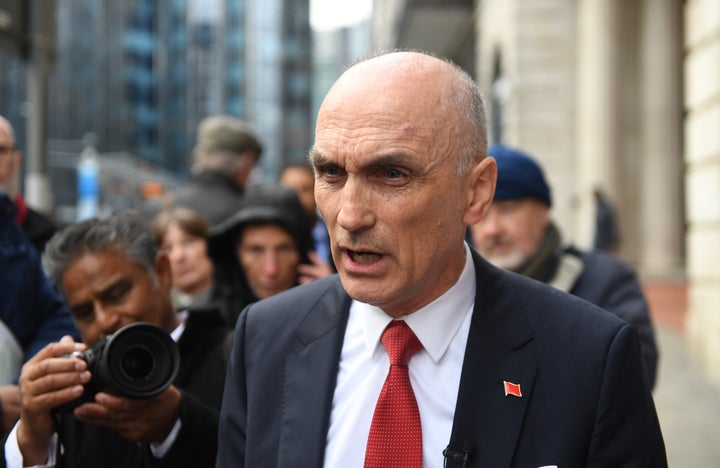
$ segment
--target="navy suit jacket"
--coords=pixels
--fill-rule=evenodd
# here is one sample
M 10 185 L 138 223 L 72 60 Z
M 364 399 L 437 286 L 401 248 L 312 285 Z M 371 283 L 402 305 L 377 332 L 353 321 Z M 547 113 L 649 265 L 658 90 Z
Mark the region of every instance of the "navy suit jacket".
M 587 302 L 530 279 L 495 268 L 473 253 L 477 276 L 477 291 L 452 430 L 446 442 L 459 453 L 458 460 L 449 459 L 447 466 L 498 467 L 532 467 L 555 465 L 562 467 L 667 467 L 663 440 L 643 365 L 637 330 L 615 316 Z M 217 467 L 322 467 L 339 359 L 351 300 L 335 275 L 280 294 L 245 308 L 238 321 L 222 403 Z M 519 384 L 522 396 L 505 395 L 503 380 Z M 438 466 L 443 464 L 442 454 L 437 454 Z

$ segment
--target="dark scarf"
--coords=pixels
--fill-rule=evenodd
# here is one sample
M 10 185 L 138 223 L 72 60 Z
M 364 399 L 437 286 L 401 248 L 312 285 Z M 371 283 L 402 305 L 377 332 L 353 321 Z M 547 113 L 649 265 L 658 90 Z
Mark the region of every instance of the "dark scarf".
M 552 279 L 557 269 L 563 250 L 560 233 L 556 226 L 551 222 L 547 228 L 541 243 L 535 254 L 522 266 L 516 272 L 525 276 L 547 283 Z

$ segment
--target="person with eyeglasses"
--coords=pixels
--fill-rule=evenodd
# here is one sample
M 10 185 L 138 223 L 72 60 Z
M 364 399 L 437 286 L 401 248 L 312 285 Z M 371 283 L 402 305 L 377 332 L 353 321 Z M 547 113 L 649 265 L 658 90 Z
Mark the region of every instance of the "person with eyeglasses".
M 57 230 L 55 222 L 48 216 L 29 206 L 19 188 L 19 179 L 22 161 L 22 154 L 16 147 L 15 132 L 11 123 L 4 117 L 0 115 L 0 192 L 6 193 L 11 199 L 16 208 L 15 220 L 21 227 L 39 254 L 41 254 L 47 242 Z

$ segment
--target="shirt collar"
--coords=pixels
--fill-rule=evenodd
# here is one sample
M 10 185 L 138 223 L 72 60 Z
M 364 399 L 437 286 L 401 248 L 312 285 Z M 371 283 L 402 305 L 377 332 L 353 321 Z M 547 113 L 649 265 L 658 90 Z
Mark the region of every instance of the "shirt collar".
M 462 272 L 457 282 L 448 290 L 429 304 L 418 310 L 401 318 L 406 321 L 432 359 L 436 364 L 442 358 L 467 315 L 473 309 L 476 290 L 476 274 L 469 247 L 465 243 L 465 264 Z M 380 308 L 353 300 L 351 311 L 359 314 L 359 321 L 368 353 L 372 355 L 380 342 L 383 331 L 393 319 L 384 313 Z
M 171 338 L 176 342 L 178 342 L 184 331 L 186 326 L 185 324 L 188 316 L 187 310 L 184 310 L 177 313 L 179 324 L 170 334 Z

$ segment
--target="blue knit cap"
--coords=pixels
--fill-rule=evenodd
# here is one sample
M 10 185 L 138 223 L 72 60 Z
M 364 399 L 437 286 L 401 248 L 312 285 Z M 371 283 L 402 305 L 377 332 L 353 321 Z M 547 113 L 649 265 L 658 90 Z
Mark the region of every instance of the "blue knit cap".
M 500 144 L 494 144 L 488 150 L 488 154 L 496 160 L 498 169 L 497 185 L 494 198 L 496 201 L 534 198 L 543 202 L 549 207 L 552 205 L 551 192 L 540 167 L 530 156 L 519 150 Z

